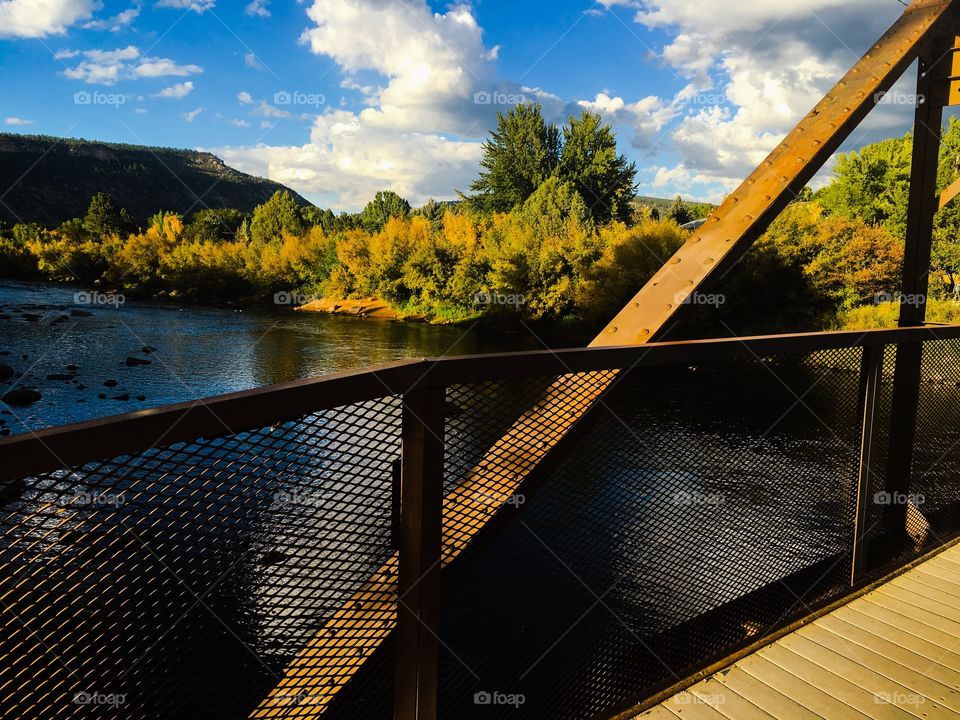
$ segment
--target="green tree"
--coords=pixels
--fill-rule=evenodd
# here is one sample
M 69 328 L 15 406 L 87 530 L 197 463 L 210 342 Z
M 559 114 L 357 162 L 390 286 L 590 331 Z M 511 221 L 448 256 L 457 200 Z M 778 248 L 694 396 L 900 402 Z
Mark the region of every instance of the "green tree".
M 216 242 L 234 239 L 239 228 L 246 218 L 244 214 L 236 209 L 224 208 L 220 209 L 204 209 L 195 213 L 190 222 L 184 229 L 184 237 L 185 241 L 206 242 Z
M 538 238 L 562 235 L 568 228 L 568 224 L 572 223 L 592 234 L 594 227 L 590 210 L 572 182 L 564 181 L 557 177 L 551 177 L 539 186 L 518 211 L 519 216 L 526 225 L 534 230 Z
M 630 221 L 632 210 L 631 202 L 636 193 L 636 168 L 623 154 L 618 155 L 615 134 L 610 126 L 602 123 L 600 115 L 584 111 L 580 118 L 571 117 L 568 124 L 563 130 L 563 144 L 560 158 L 559 171 L 560 177 L 572 183 L 589 208 L 595 220 L 602 224 L 614 219 L 624 222 Z
M 378 191 L 374 199 L 365 206 L 360 215 L 360 222 L 364 229 L 370 232 L 376 232 L 382 229 L 388 220 L 392 217 L 406 218 L 410 213 L 411 208 L 410 203 L 392 191 Z
M 960 198 L 955 198 L 935 215 L 935 225 L 932 258 L 932 269 L 935 274 L 931 288 L 932 294 L 954 298 L 960 297 Z M 955 117 L 951 117 L 943 135 L 940 150 L 937 190 L 941 193 L 960 176 L 960 123 Z
M 302 216 L 306 224 L 311 227 L 320 226 L 324 232 L 329 235 L 343 229 L 343 224 L 337 216 L 329 209 L 322 209 L 315 206 L 308 206 L 300 209 Z
M 840 155 L 835 165 L 831 184 L 817 193 L 815 197 L 829 214 L 858 219 L 870 225 L 881 225 L 899 238 L 905 235 L 907 200 L 909 189 L 912 137 L 908 135 L 903 138 L 894 138 L 865 146 L 859 150 Z
M 256 243 L 265 243 L 281 237 L 285 233 L 292 235 L 302 235 L 305 229 L 304 223 L 299 209 L 292 197 L 287 191 L 277 191 L 267 202 L 255 208 L 250 226 L 251 240 Z
M 133 223 L 125 210 L 117 210 L 110 195 L 99 191 L 92 198 L 82 224 L 83 229 L 90 237 L 101 238 L 111 235 L 118 235 L 132 230 Z
M 694 219 L 693 214 L 688 204 L 682 200 L 681 196 L 678 195 L 675 200 L 668 213 L 668 217 L 675 221 L 679 226 L 690 222 Z
M 528 199 L 540 184 L 555 172 L 560 158 L 560 135 L 556 126 L 547 124 L 543 118 L 540 105 L 522 104 L 504 114 L 498 112 L 498 126 L 483 145 L 483 156 L 480 163 L 480 177 L 472 183 L 471 190 L 475 193 L 470 199 L 475 206 L 485 211 L 508 212 Z
M 432 198 L 428 198 L 422 206 L 415 211 L 415 214 L 423 217 L 430 221 L 431 225 L 436 229 L 442 228 L 445 214 L 445 209 L 443 205 Z

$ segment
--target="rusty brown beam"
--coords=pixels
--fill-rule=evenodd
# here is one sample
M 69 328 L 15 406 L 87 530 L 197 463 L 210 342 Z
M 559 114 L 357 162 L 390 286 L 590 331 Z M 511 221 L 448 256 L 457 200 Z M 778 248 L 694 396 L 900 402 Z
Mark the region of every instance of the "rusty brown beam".
M 768 227 L 770 223 L 795 197 L 917 57 L 928 32 L 948 14 L 952 4 L 943 0 L 915 0 L 901 17 L 784 139 L 749 177 L 731 194 L 690 239 L 651 279 L 605 328 L 592 345 L 621 345 L 646 342 L 659 336 L 690 294 L 723 277 Z
M 941 194 L 939 199 L 938 210 L 942 209 L 954 199 L 960 192 L 960 177 L 959 177 L 951 183 Z

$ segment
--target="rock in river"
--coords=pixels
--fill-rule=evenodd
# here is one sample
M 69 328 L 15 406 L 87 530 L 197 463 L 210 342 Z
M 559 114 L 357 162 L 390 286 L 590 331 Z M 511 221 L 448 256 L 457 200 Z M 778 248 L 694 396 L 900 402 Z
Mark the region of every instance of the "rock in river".
M 151 361 L 143 359 L 132 357 L 127 357 L 125 361 L 125 365 L 129 366 L 150 365 Z
M 28 388 L 16 388 L 2 395 L 1 400 L 8 405 L 17 406 L 24 406 L 29 405 L 41 399 L 42 397 L 41 393 L 35 390 Z

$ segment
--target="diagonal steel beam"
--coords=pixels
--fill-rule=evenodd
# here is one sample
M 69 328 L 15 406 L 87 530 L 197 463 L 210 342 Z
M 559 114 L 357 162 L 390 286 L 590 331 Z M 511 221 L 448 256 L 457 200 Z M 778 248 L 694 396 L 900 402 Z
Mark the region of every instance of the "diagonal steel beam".
M 787 136 L 760 165 L 722 204 L 690 239 L 651 279 L 608 325 L 592 345 L 616 346 L 646 342 L 659 335 L 690 294 L 723 277 L 759 237 L 782 210 L 804 187 L 916 58 L 928 32 L 949 15 L 952 3 L 944 0 L 915 0 L 901 17 Z
M 938 209 L 942 209 L 954 199 L 960 192 L 960 177 L 959 177 L 949 185 L 941 194 L 939 198 Z
M 914 0 L 901 17 L 690 239 L 589 345 L 594 346 L 632 345 L 656 340 L 690 294 L 725 274 L 812 177 L 912 63 L 931 30 L 939 30 L 957 0 Z M 501 508 L 489 498 L 506 498 L 514 494 L 614 383 L 617 373 L 608 371 L 584 378 L 568 374 L 550 386 L 539 404 L 521 416 L 443 503 L 443 566 L 455 560 Z M 395 553 L 366 581 L 287 666 L 282 680 L 251 714 L 251 718 L 316 718 L 322 715 L 339 692 L 394 629 L 397 616 L 397 557 Z

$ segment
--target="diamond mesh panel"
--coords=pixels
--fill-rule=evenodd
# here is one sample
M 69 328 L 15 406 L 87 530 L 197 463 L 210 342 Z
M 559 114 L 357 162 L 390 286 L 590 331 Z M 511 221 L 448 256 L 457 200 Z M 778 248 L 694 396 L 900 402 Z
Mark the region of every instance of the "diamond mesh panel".
M 809 611 L 810 606 L 848 592 L 861 426 L 861 349 L 850 349 L 662 367 L 457 385 L 447 388 L 441 622 L 440 715 L 444 718 L 601 718 Z M 394 463 L 400 456 L 401 399 L 389 396 L 234 436 L 200 439 L 22 480 L 0 494 L 0 600 L 7 630 L 0 639 L 0 717 L 237 718 L 390 718 L 392 714 L 397 557 L 393 545 Z M 957 534 L 960 524 L 960 341 L 928 343 L 924 350 L 906 548 L 867 544 L 872 578 Z M 895 352 L 884 354 L 873 477 L 867 533 L 879 538 L 889 502 L 884 502 Z M 556 454 L 547 452 L 572 427 L 575 431 Z M 546 457 L 545 470 L 526 477 Z
M 938 341 L 924 344 L 924 348 L 910 489 L 907 528 L 918 552 L 940 544 L 960 530 L 960 483 L 956 482 L 960 474 L 960 341 Z
M 400 455 L 400 401 L 387 397 L 234 436 L 199 440 L 24 480 L 6 492 L 0 523 L 0 605 L 6 629 L 0 638 L 0 716 L 15 718 L 92 717 L 145 718 L 245 718 L 276 685 L 290 661 L 391 554 L 392 461 Z M 355 676 L 348 710 L 334 697 L 328 717 L 390 716 L 392 675 L 376 675 L 374 667 Z M 326 703 L 324 668 L 313 667 L 314 682 L 274 699 L 271 717 L 297 717 L 307 707 Z
M 810 601 L 843 591 L 849 572 L 859 431 L 858 397 L 861 350 L 851 349 L 798 357 L 782 357 L 640 370 L 623 379 L 591 415 L 589 429 L 545 480 L 507 497 L 490 498 L 503 504 L 497 523 L 444 574 L 441 633 L 444 649 L 440 677 L 442 718 L 500 717 L 509 708 L 511 717 L 587 718 L 604 713 L 655 686 L 682 677 L 686 669 L 803 612 Z M 487 416 L 515 416 L 534 388 L 505 384 L 450 388 L 449 399 L 460 407 L 480 406 L 451 420 L 451 443 L 448 470 L 453 476 L 476 458 L 466 440 Z
M 960 343 L 956 341 L 926 342 L 923 348 L 920 385 L 916 413 L 916 427 L 912 456 L 911 484 L 906 492 L 888 490 L 900 484 L 890 483 L 888 461 L 893 415 L 892 397 L 896 364 L 896 347 L 886 347 L 880 396 L 875 457 L 872 466 L 872 495 L 868 498 L 867 545 L 869 564 L 868 578 L 878 577 L 940 545 L 960 531 L 960 426 Z M 890 517 L 898 507 L 906 506 L 906 536 L 896 531 L 891 532 Z

